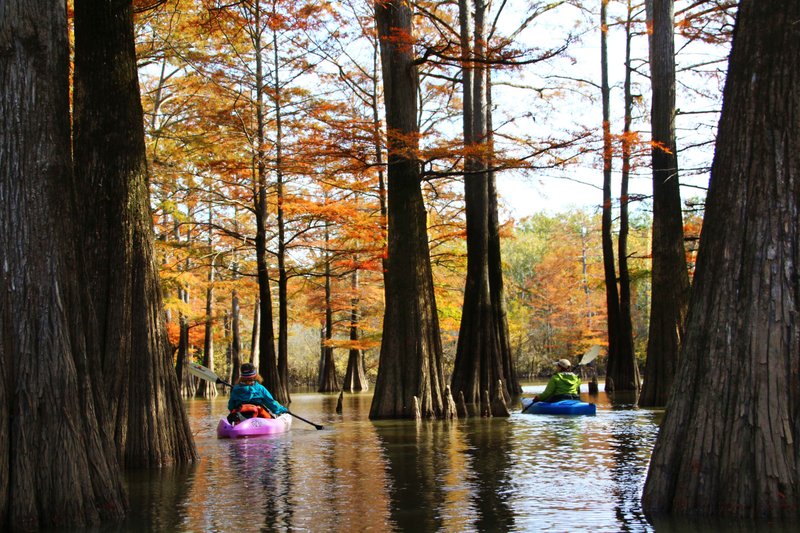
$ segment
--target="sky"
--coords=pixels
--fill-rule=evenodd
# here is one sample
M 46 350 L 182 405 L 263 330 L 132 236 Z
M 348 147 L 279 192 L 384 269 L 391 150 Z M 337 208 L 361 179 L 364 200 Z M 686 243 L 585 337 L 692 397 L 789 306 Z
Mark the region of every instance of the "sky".
M 700 77 L 685 67 L 706 63 L 715 58 L 724 59 L 728 52 L 727 47 L 684 42 L 676 35 L 678 79 L 676 105 L 681 112 L 676 119 L 681 179 L 683 200 L 703 195 L 709 179 L 707 169 L 695 172 L 690 169 L 709 167 L 713 156 L 713 144 L 696 146 L 713 139 L 722 92 L 721 78 L 713 71 L 726 68 L 725 62 L 709 67 L 710 73 Z M 553 213 L 574 208 L 598 208 L 602 201 L 602 172 L 595 161 L 586 160 L 562 170 L 531 171 L 526 174 L 499 173 L 497 177 L 498 192 L 510 215 L 518 219 L 539 212 Z M 587 28 L 580 40 L 569 47 L 566 59 L 525 67 L 522 72 L 523 83 L 532 87 L 544 87 L 552 77 L 582 79 L 599 86 L 600 72 L 600 49 L 599 18 L 593 28 L 593 16 L 567 7 L 537 19 L 538 24 L 519 36 L 531 46 L 545 47 L 546 35 L 555 43 L 568 31 Z M 599 89 L 587 84 L 582 89 L 590 97 L 565 94 L 542 108 L 542 93 L 517 91 L 506 97 L 500 96 L 496 113 L 502 116 L 506 107 L 510 107 L 509 115 L 527 107 L 535 118 L 525 126 L 532 135 L 548 135 L 550 131 L 573 128 L 577 125 L 596 131 L 600 129 L 602 118 Z M 611 87 L 612 133 L 621 133 L 622 119 L 625 40 L 623 27 L 612 27 L 608 35 L 609 73 Z M 648 55 L 646 35 L 633 38 L 632 64 L 641 72 L 633 74 L 633 93 L 642 95 L 634 111 L 633 130 L 640 130 L 643 138 L 649 138 L 649 112 L 650 90 L 646 60 Z M 653 192 L 649 168 L 642 168 L 629 182 L 631 194 L 649 195 Z M 619 169 L 621 162 L 617 157 L 614 162 L 612 194 L 619 197 Z M 621 14 L 622 2 L 610 3 L 610 23 Z M 641 163 L 649 165 L 649 155 L 645 153 Z

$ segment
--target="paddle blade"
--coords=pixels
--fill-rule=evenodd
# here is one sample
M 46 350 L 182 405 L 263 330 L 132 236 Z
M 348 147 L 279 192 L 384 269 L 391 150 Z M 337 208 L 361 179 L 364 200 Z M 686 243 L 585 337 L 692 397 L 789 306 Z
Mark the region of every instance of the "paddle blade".
M 589 363 L 595 359 L 599 355 L 601 348 L 600 346 L 593 346 L 590 350 L 585 353 L 578 365 L 585 365 Z
M 213 383 L 217 383 L 218 376 L 212 371 L 206 367 L 193 362 L 188 362 L 188 368 L 189 372 L 199 378 L 204 379 Z

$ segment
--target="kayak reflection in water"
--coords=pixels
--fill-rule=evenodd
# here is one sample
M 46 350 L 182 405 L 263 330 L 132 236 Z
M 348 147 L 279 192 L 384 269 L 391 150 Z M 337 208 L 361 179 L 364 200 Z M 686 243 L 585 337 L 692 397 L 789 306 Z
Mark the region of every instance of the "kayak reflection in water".
M 252 417 L 269 418 L 275 418 L 289 410 L 276 401 L 266 387 L 261 384 L 262 379 L 258 374 L 256 368 L 250 363 L 244 363 L 241 367 L 240 378 L 232 389 L 228 404 L 229 413 L 227 420 L 232 424 Z
M 533 402 L 546 402 L 550 403 L 565 400 L 580 400 L 579 393 L 581 381 L 580 377 L 570 371 L 572 365 L 568 359 L 561 359 L 555 363 L 557 371 L 550 379 L 545 389 L 541 394 L 534 396 Z

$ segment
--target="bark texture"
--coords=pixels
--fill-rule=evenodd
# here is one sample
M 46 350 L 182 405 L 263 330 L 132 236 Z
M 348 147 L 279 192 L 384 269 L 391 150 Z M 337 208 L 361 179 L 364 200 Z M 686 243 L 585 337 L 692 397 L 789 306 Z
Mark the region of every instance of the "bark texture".
M 800 415 L 800 330 L 798 323 L 800 240 L 800 62 L 800 4 L 794 0 L 742 0 L 739 7 L 694 284 L 680 364 L 650 466 L 643 497 L 644 509 L 651 514 L 729 515 L 740 517 L 797 517 L 800 510 L 800 473 L 798 466 Z
M 492 175 L 489 171 L 490 151 L 488 116 L 488 72 L 484 15 L 487 7 L 482 0 L 464 1 L 459 4 L 463 64 L 462 73 L 464 100 L 463 126 L 466 153 L 464 169 L 467 240 L 467 268 L 462 317 L 451 384 L 452 393 L 463 393 L 469 414 L 476 414 L 486 411 L 480 408 L 482 394 L 488 391 L 490 399 L 500 395 L 506 400 L 510 400 L 510 391 L 517 392 L 516 379 L 511 360 L 502 290 L 502 272 L 500 264 L 499 233 L 496 212 L 496 194 Z M 495 416 L 506 416 L 510 414 L 503 402 L 492 402 L 488 412 Z M 474 20 L 469 14 L 474 11 Z
M 440 333 L 434 293 L 427 236 L 426 212 L 421 191 L 420 170 L 417 159 L 418 133 L 416 102 L 419 76 L 413 63 L 412 14 L 409 4 L 396 0 L 375 3 L 375 19 L 380 40 L 386 111 L 388 158 L 388 253 L 385 276 L 386 305 L 378 374 L 370 414 L 370 419 L 391 418 L 415 418 L 415 401 L 423 418 L 444 418 L 447 414 Z
M 99 320 L 99 341 L 102 352 L 103 381 L 109 401 L 109 413 L 121 462 L 127 466 L 146 467 L 194 460 L 197 456 L 181 399 L 167 338 L 155 253 L 146 164 L 143 120 L 134 47 L 132 6 L 130 0 L 75 0 L 74 138 L 75 185 L 81 204 L 81 225 L 93 305 Z
M 652 95 L 651 121 L 652 133 L 653 203 L 651 304 L 645 380 L 639 404 L 645 406 L 665 406 L 677 366 L 689 295 L 689 282 L 686 264 L 675 130 L 675 64 L 673 0 L 648 0 L 646 5 L 649 24 L 652 29 L 649 40 Z
M 109 436 L 101 374 L 93 315 L 83 313 L 84 305 L 90 306 L 77 234 L 70 148 L 69 95 L 69 51 L 65 3 L 10 0 L 0 3 L 0 217 L 0 453 L 0 529 L 7 531 L 52 527 L 79 528 L 121 518 L 124 511 L 124 495 L 113 443 Z

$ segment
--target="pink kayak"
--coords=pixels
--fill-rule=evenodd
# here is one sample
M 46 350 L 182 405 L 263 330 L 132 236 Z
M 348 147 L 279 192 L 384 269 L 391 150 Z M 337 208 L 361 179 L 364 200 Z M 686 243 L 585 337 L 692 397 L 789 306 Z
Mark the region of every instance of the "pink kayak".
M 231 425 L 226 418 L 220 419 L 217 428 L 217 434 L 219 438 L 230 438 L 249 437 L 276 434 L 289 431 L 291 428 L 292 417 L 288 414 L 283 414 L 278 417 L 273 419 L 265 418 L 251 418 L 240 422 L 235 425 Z

